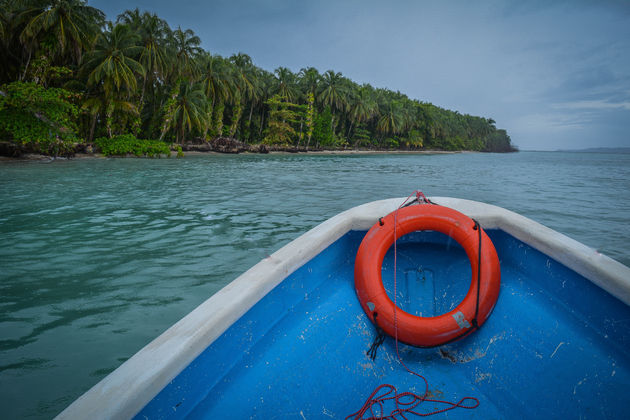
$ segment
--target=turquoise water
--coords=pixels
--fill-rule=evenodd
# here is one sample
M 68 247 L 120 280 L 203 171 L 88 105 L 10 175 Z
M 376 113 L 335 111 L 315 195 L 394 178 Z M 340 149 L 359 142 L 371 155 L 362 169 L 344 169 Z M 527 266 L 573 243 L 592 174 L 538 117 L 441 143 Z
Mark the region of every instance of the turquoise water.
M 50 418 L 171 325 L 235 277 L 300 234 L 340 211 L 372 200 L 409 195 L 415 188 L 435 196 L 451 196 L 489 202 L 521 213 L 630 265 L 630 154 L 594 154 L 547 152 L 523 152 L 516 154 L 392 155 L 284 155 L 190 156 L 182 160 L 98 159 L 52 162 L 9 162 L 0 164 L 0 400 L 5 418 Z

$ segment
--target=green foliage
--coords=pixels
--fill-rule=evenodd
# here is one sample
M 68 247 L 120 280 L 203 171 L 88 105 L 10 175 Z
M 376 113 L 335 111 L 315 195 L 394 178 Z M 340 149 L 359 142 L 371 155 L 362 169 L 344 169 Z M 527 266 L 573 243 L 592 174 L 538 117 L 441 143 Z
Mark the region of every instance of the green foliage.
M 33 60 L 28 70 L 27 79 L 45 87 L 48 87 L 49 83 L 53 83 L 61 80 L 66 79 L 72 75 L 72 70 L 67 67 L 61 66 L 53 66 L 49 57 L 45 55 L 41 55 L 41 56 Z
M 288 68 L 284 67 L 279 67 L 274 72 L 276 77 L 275 84 L 275 88 L 279 96 L 286 99 L 289 102 L 295 102 L 298 96 L 297 87 L 295 81 L 295 75 Z
M 324 73 L 321 80 L 322 88 L 319 99 L 326 107 L 330 107 L 336 109 L 342 109 L 346 104 L 347 90 L 341 73 L 329 70 Z
M 134 155 L 138 157 L 144 156 L 153 157 L 159 157 L 162 155 L 170 156 L 170 149 L 167 143 L 157 140 L 148 140 L 138 139 L 132 134 L 126 134 L 124 135 L 118 135 L 111 138 L 102 137 L 95 140 L 95 144 L 105 156 L 119 156 Z M 181 146 L 178 150 L 178 155 L 181 150 Z
M 455 151 L 464 149 L 464 143 L 462 138 L 458 136 L 454 137 L 451 137 L 444 139 L 442 147 L 446 150 L 451 151 Z
M 145 68 L 132 57 L 136 56 L 141 53 L 142 49 L 137 43 L 139 38 L 129 26 L 121 24 L 115 25 L 108 24 L 108 30 L 99 35 L 93 49 L 88 53 L 82 70 L 89 73 L 87 82 L 89 86 L 102 86 L 106 97 L 110 97 L 119 92 L 131 92 L 136 90 L 137 86 L 136 74 L 145 75 Z
M 410 149 L 418 149 L 423 147 L 423 139 L 421 134 L 419 130 L 412 129 L 408 133 L 406 137 L 402 141 L 405 146 Z
M 27 144 L 44 153 L 56 153 L 66 151 L 70 148 L 71 144 L 77 141 L 76 134 L 76 122 L 78 111 L 77 106 L 70 102 L 77 95 L 63 89 L 55 88 L 45 88 L 34 83 L 14 82 L 9 84 L 0 86 L 0 131 L 3 137 L 7 137 L 20 144 Z
M 295 134 L 295 130 L 288 123 L 278 120 L 274 120 L 269 122 L 268 127 L 266 131 L 266 135 L 263 140 L 263 144 L 276 145 L 281 145 L 285 146 L 290 144 L 292 138 Z
M 208 104 L 201 85 L 184 80 L 179 82 L 179 88 L 176 95 L 169 101 L 165 107 L 164 116 L 165 119 L 164 130 L 161 137 L 170 129 L 174 130 L 176 137 L 176 141 L 184 142 L 186 134 L 193 130 L 202 130 L 207 126 L 206 119 L 208 115 L 207 109 Z
M 266 102 L 270 108 L 268 126 L 263 143 L 277 145 L 288 145 L 292 143 L 296 133 L 294 125 L 300 121 L 301 115 L 301 107 L 285 100 L 279 95 L 275 95 Z
M 352 140 L 354 147 L 367 147 L 371 145 L 372 141 L 372 137 L 370 131 L 361 126 L 355 128 L 353 135 Z
M 240 102 L 236 104 L 235 104 L 232 111 L 232 122 L 229 131 L 230 138 L 234 136 L 237 130 L 238 126 L 238 124 L 242 115 L 242 112 L 243 108 Z
M 314 96 L 312 92 L 307 93 L 307 106 L 305 116 L 306 133 L 307 143 L 307 149 L 313 134 L 314 126 Z
M 334 134 L 331 126 L 332 120 L 332 114 L 330 108 L 326 107 L 323 112 L 316 116 L 314 124 L 313 133 L 313 139 L 318 146 L 324 146 L 322 147 L 330 146 L 334 144 Z
M 221 102 L 214 108 L 213 115 L 213 130 L 210 131 L 213 136 L 223 136 L 223 128 L 224 124 L 223 119 L 225 106 L 223 102 Z
M 336 136 L 335 137 L 333 145 L 336 148 L 346 149 L 349 145 L 348 141 L 345 138 Z
M 171 39 L 171 44 L 174 49 L 175 55 L 174 69 L 182 76 L 188 78 L 194 78 L 197 72 L 197 66 L 194 60 L 201 52 L 201 48 L 199 46 L 201 43 L 201 39 L 195 35 L 193 31 L 189 29 L 183 30 L 179 27 L 173 31 Z
M 398 138 L 394 137 L 390 137 L 385 140 L 385 147 L 389 148 L 390 149 L 396 149 L 399 147 L 399 143 Z
M 510 137 L 507 134 L 506 130 L 499 129 L 494 132 L 490 134 L 486 137 L 484 146 L 483 151 L 490 152 L 512 152 L 517 150 L 511 143 Z
M 169 129 L 174 123 L 175 111 L 177 104 L 176 98 L 180 87 L 176 85 L 172 87 L 169 93 L 168 99 L 164 103 L 162 111 L 163 115 L 162 122 L 162 129 L 160 137 L 160 141 L 162 139 Z

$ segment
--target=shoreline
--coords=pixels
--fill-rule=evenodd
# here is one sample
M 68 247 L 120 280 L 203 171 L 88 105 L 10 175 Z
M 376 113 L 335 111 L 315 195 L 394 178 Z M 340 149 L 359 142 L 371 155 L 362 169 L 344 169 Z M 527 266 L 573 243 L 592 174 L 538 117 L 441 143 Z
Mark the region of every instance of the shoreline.
M 356 154 L 360 155 L 375 154 L 445 154 L 468 153 L 477 153 L 473 151 L 452 151 L 430 150 L 405 151 L 401 150 L 393 150 L 389 151 L 385 150 L 315 150 L 311 151 L 298 151 L 294 152 L 284 151 L 270 151 L 266 153 L 250 152 L 246 151 L 238 153 L 224 153 L 212 151 L 207 152 L 199 151 L 184 151 L 184 156 L 205 155 L 209 154 L 218 155 L 232 155 L 236 154 L 245 155 L 317 155 L 351 155 Z M 173 152 L 171 156 L 175 156 L 177 152 Z
M 409 155 L 457 154 L 462 153 L 481 153 L 474 151 L 469 151 L 417 150 L 410 151 L 396 150 L 386 151 L 388 150 L 316 150 L 314 151 L 301 151 L 297 152 L 279 151 L 272 151 L 265 153 L 250 152 L 246 151 L 238 153 L 224 153 L 213 151 L 183 151 L 184 157 L 191 156 L 213 155 L 217 156 L 242 155 L 301 155 L 306 156 L 310 155 L 314 156 L 319 155 L 386 155 L 390 154 Z M 77 153 L 73 156 L 69 157 L 55 157 L 39 154 L 27 154 L 17 157 L 0 156 L 0 162 L 50 162 L 58 160 L 63 161 L 97 159 L 119 158 L 157 159 L 144 156 L 137 157 L 132 155 L 124 156 L 106 156 L 100 153 Z M 177 151 L 171 151 L 170 159 L 177 157 Z M 169 158 L 169 156 L 163 156 L 160 158 Z
M 334 155 L 338 154 L 341 155 L 364 154 L 445 154 L 468 153 L 468 151 L 453 151 L 431 150 L 393 150 L 389 151 L 385 150 L 319 150 L 315 151 L 297 152 L 275 151 L 269 152 L 269 154 L 286 154 L 290 155 L 297 154 L 311 154 L 315 155 L 319 154 L 324 155 Z

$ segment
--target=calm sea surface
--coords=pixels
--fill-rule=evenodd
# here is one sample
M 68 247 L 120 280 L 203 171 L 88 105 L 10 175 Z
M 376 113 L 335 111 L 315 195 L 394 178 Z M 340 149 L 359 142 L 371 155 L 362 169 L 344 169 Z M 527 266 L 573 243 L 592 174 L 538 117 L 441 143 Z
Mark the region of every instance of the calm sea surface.
M 432 196 L 451 196 L 487 202 L 516 211 L 630 265 L 630 154 L 596 154 L 545 152 L 523 152 L 516 154 L 389 155 L 282 155 L 192 156 L 181 159 L 96 159 L 52 162 L 8 162 L 0 164 L 0 403 L 3 418 L 50 418 L 187 313 L 249 267 L 324 220 L 348 208 L 373 200 L 406 196 L 416 188 Z

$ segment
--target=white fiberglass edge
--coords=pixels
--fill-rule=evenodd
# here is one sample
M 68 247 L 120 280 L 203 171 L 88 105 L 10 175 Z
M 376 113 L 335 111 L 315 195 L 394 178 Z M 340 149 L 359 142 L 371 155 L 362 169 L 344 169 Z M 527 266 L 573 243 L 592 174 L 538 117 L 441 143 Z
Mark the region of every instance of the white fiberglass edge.
M 331 218 L 307 232 L 257 264 L 219 291 L 150 343 L 60 413 L 57 419 L 127 419 L 133 417 L 162 389 L 230 326 L 279 283 L 350 230 L 367 230 L 381 217 L 395 210 L 405 199 L 397 198 L 372 202 L 350 209 Z M 455 209 L 475 219 L 486 229 L 500 229 L 547 255 L 587 278 L 630 306 L 630 269 L 586 246 L 525 217 L 499 207 L 469 200 L 441 197 L 431 197 L 433 202 Z

